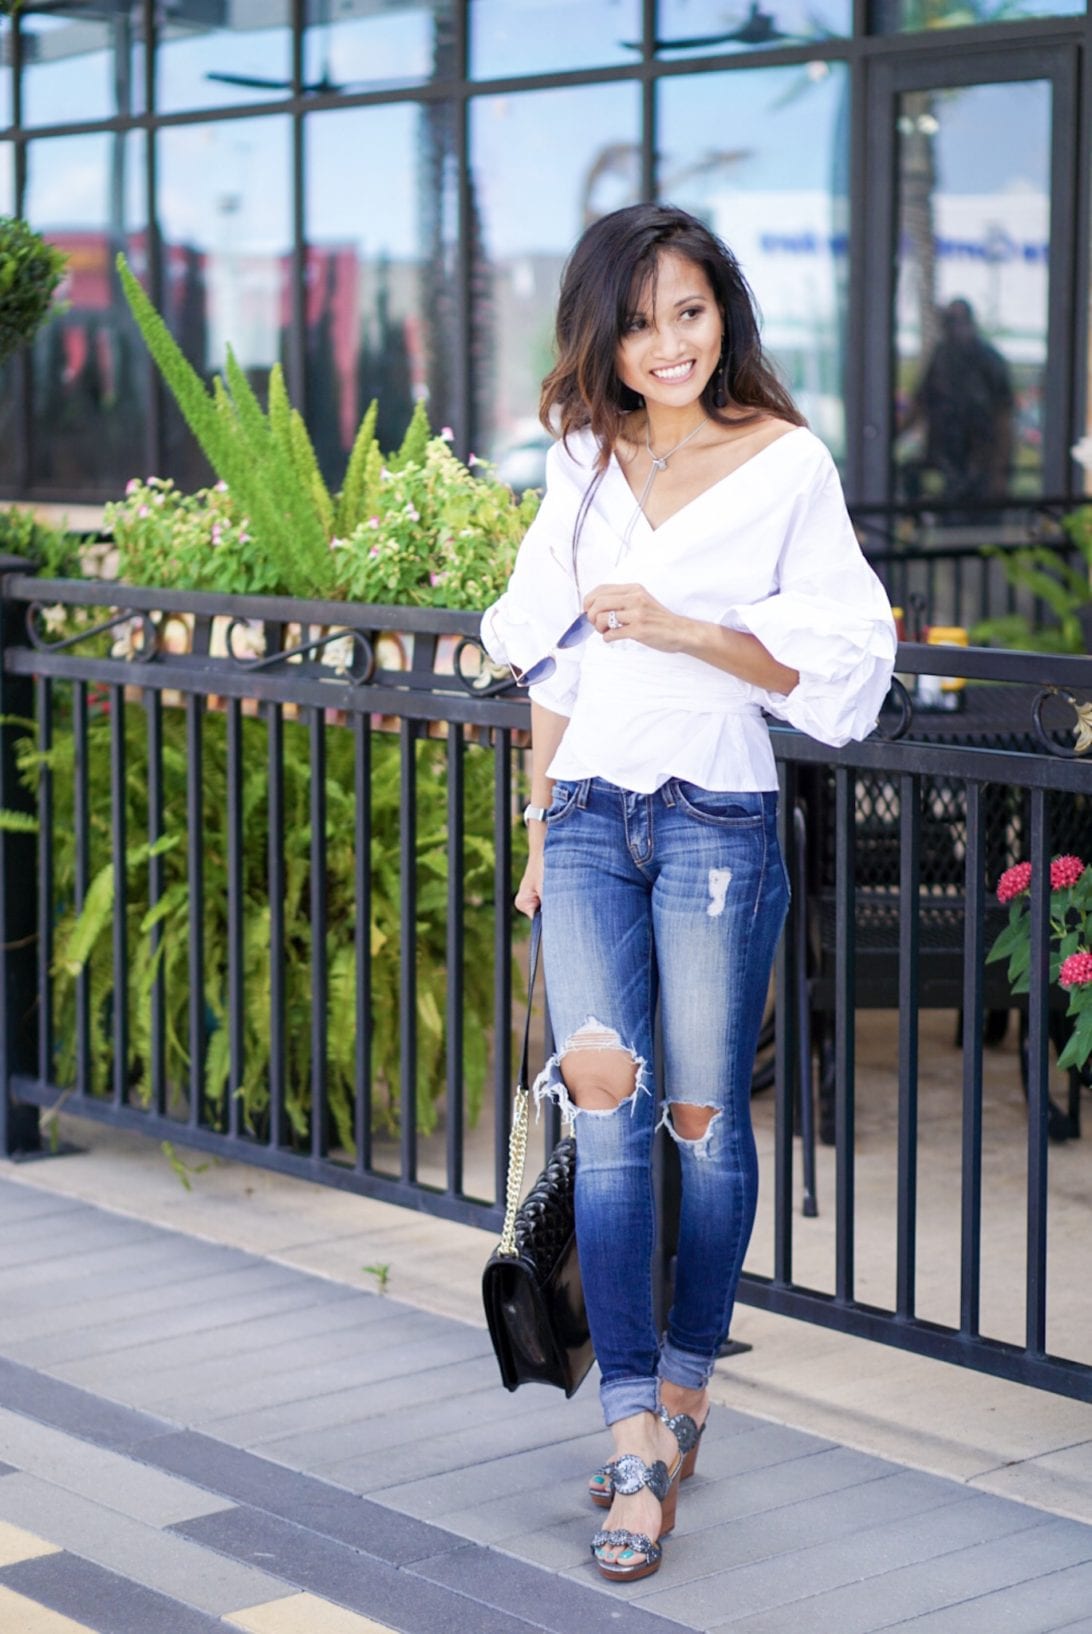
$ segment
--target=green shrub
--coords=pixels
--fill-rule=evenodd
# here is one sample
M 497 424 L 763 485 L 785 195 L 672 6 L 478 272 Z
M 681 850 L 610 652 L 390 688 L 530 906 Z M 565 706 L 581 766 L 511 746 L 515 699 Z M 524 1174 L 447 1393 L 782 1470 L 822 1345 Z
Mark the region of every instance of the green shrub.
M 22 219 L 0 216 L 0 367 L 21 346 L 30 342 L 49 315 L 54 293 L 63 276 L 68 257 L 33 231 Z

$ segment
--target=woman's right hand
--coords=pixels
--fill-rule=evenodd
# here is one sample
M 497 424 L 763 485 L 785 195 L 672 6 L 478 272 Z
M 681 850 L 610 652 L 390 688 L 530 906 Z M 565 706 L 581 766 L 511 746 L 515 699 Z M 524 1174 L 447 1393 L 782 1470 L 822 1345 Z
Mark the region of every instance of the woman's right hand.
M 531 919 L 541 906 L 544 870 L 544 847 L 532 845 L 531 853 L 514 900 L 516 908 Z

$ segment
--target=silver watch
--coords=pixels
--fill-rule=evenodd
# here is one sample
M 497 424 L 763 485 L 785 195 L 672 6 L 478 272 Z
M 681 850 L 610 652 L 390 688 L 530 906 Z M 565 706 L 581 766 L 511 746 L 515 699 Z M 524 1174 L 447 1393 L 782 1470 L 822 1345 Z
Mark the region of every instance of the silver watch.
M 547 815 L 547 808 L 531 804 L 529 804 L 524 807 L 522 815 L 524 824 L 529 825 L 532 821 L 545 822 Z

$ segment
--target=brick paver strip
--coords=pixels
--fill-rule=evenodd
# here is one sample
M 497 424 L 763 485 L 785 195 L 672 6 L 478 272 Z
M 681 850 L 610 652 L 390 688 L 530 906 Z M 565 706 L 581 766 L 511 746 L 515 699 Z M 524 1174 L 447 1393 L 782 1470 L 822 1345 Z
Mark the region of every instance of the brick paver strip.
M 223 1621 L 191 1608 L 77 1556 L 62 1552 L 0 1570 L 0 1583 L 38 1603 L 88 1625 L 92 1630 L 118 1634 L 225 1634 Z
M 392 1629 L 305 1592 L 269 1604 L 247 1608 L 224 1619 L 229 1626 L 240 1628 L 250 1634 L 395 1634 Z
M 0 1584 L 0 1627 L 8 1634 L 97 1634 L 82 1623 L 78 1623 L 56 1611 L 36 1603 Z

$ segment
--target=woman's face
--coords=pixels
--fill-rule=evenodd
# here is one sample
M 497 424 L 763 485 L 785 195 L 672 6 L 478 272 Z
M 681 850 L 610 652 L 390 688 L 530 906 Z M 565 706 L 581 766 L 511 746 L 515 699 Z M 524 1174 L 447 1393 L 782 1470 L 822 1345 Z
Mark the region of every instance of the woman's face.
M 720 357 L 724 323 L 707 275 L 698 264 L 667 250 L 658 257 L 656 280 L 649 280 L 635 311 L 628 316 L 618 347 L 617 368 L 620 379 L 647 402 L 680 409 L 697 400 L 717 366 Z

